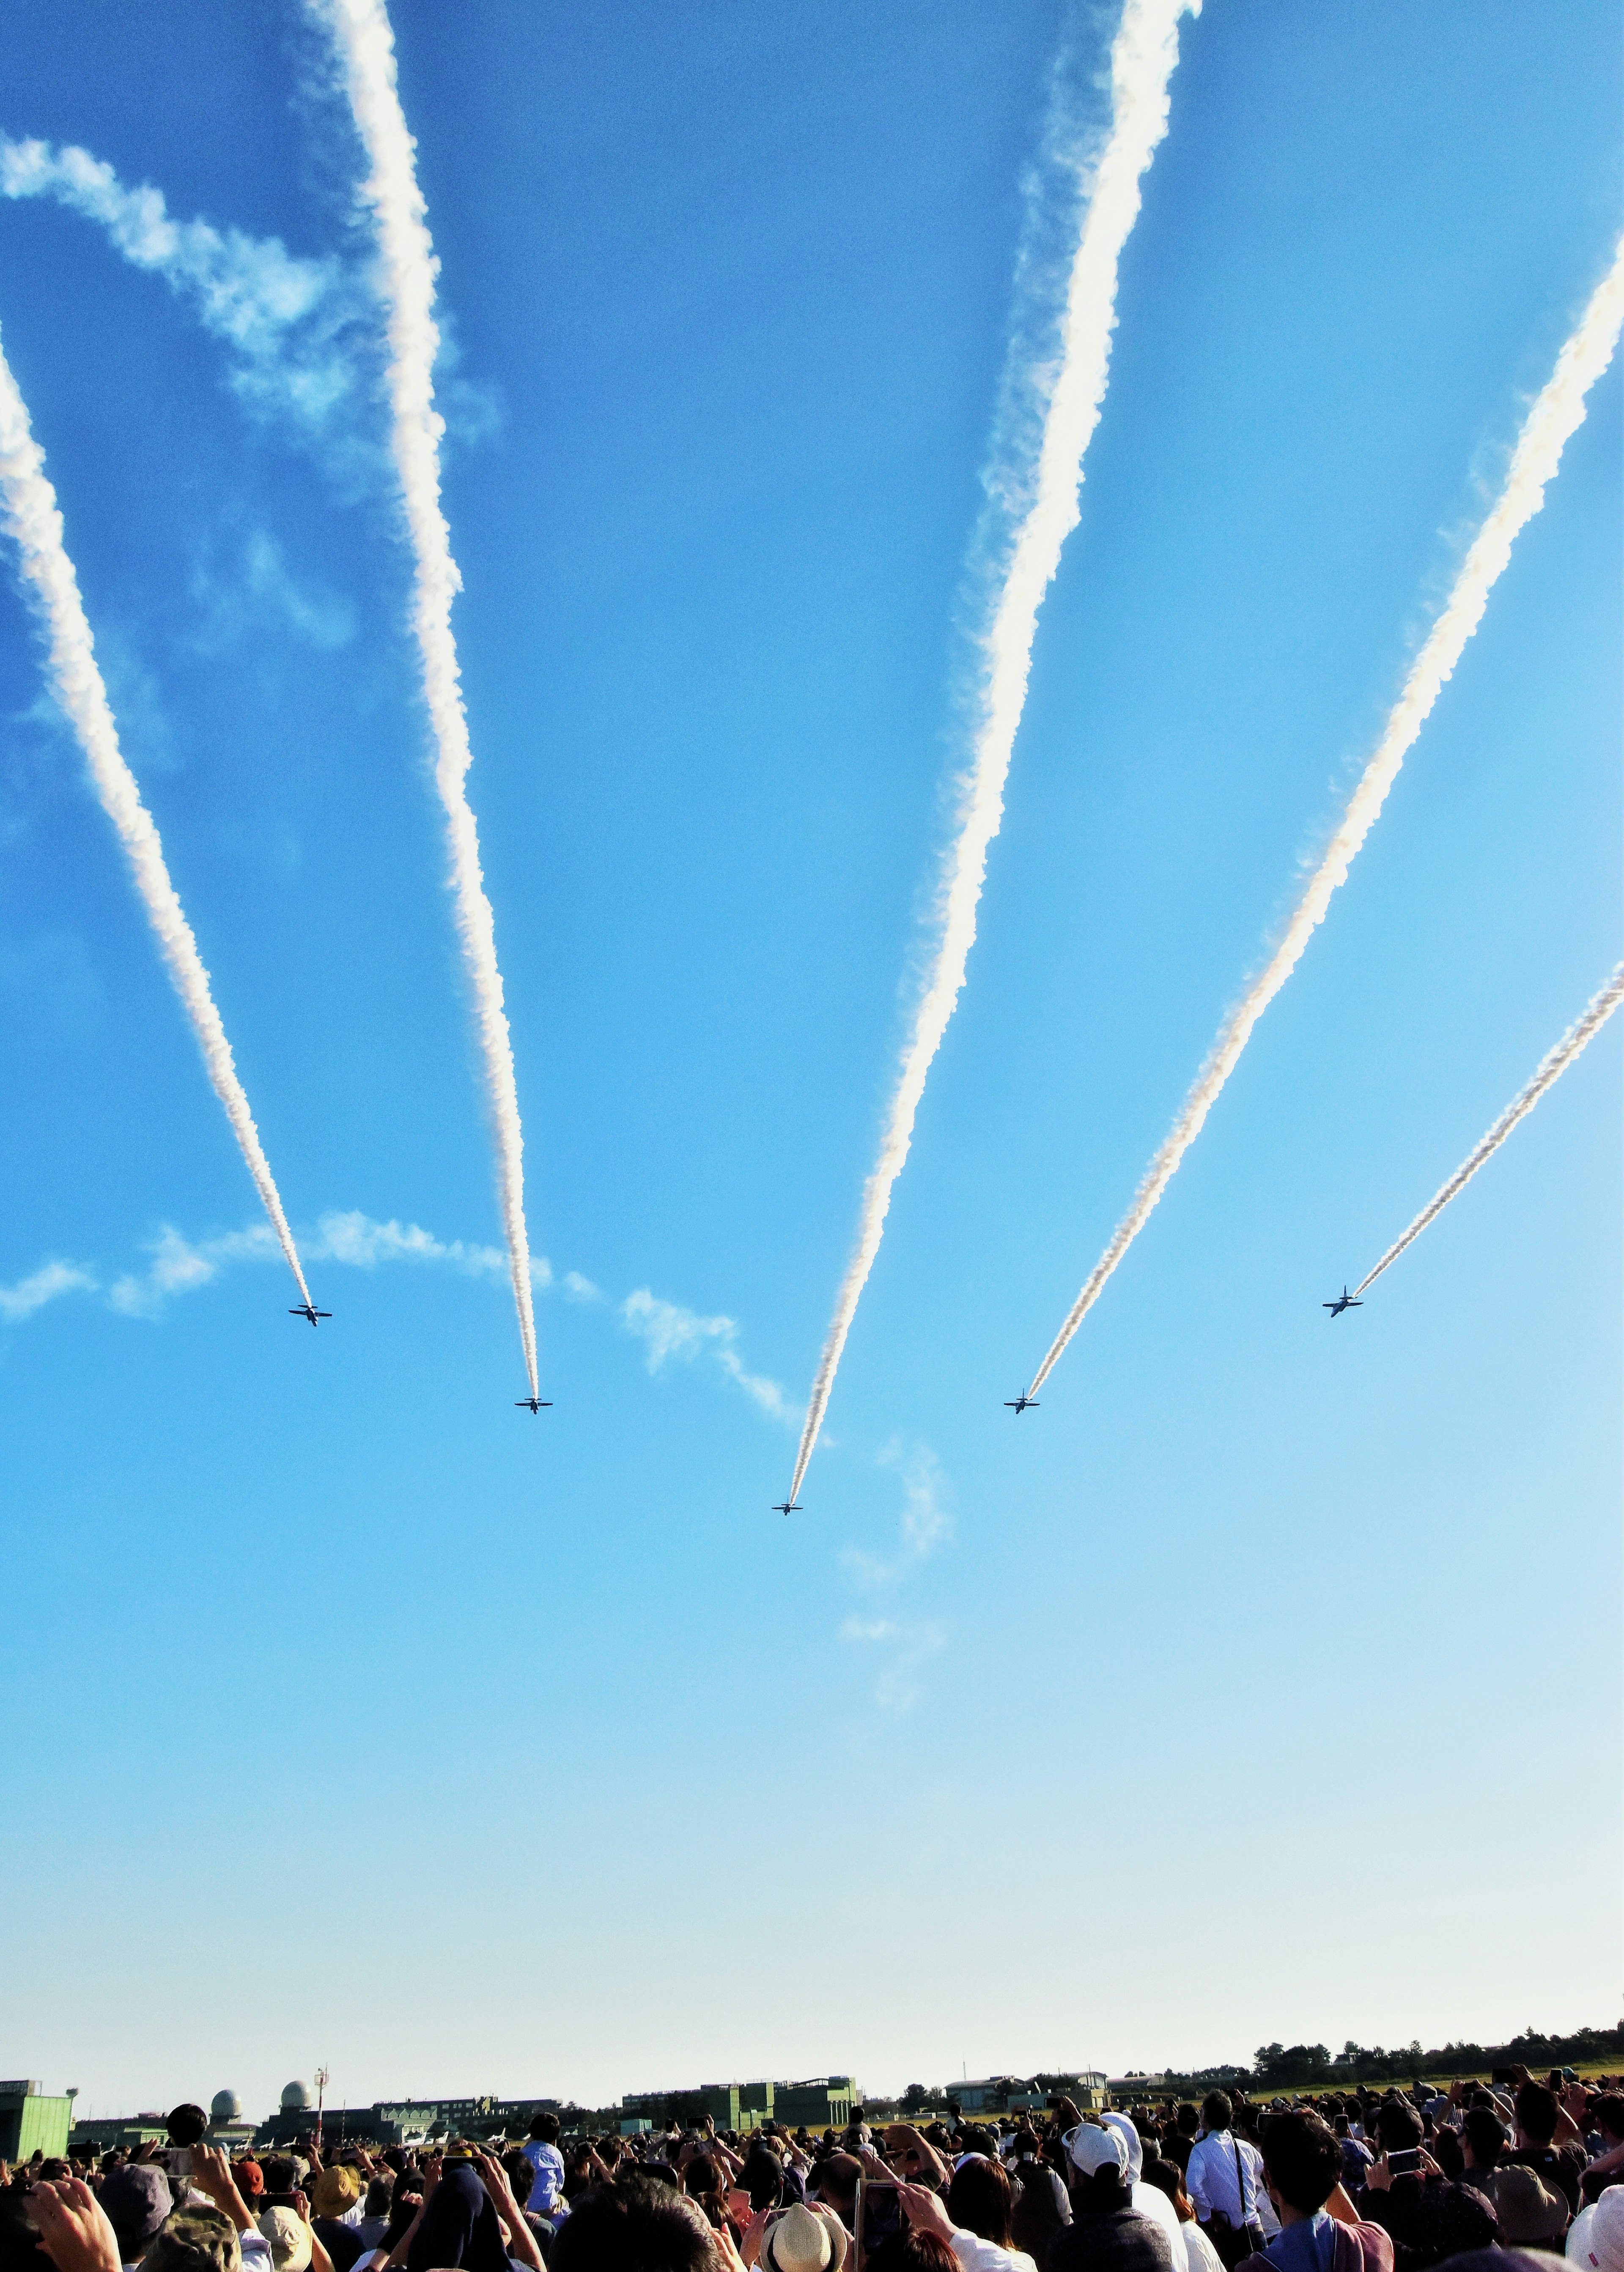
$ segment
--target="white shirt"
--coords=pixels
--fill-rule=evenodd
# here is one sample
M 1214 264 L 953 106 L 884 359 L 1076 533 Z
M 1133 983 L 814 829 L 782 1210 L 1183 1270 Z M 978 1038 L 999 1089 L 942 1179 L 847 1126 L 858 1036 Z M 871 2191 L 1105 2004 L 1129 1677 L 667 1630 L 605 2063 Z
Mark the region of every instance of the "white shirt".
M 1131 2186 L 1131 2203 L 1134 2209 L 1152 2218 L 1168 2233 L 1173 2255 L 1173 2272 L 1195 2272 L 1187 2254 L 1184 2235 L 1188 2229 L 1181 2223 L 1173 2203 L 1167 2194 L 1153 2185 L 1139 2179 Z
M 1233 2227 L 1263 2224 L 1266 2198 L 1261 2153 L 1248 2141 L 1227 2132 L 1200 2134 L 1192 2147 L 1186 2178 L 1186 2189 L 1202 2223 L 1207 2223 L 1215 2211 L 1224 2215 Z M 1244 2176 L 1244 2201 L 1237 2172 L 1237 2152 Z
M 966 2272 L 1037 2272 L 1035 2260 L 1024 2252 L 1004 2247 L 966 2230 L 956 2229 L 951 2238 L 951 2248 Z
M 1190 2222 L 1181 2225 L 1186 2250 L 1188 2272 L 1225 2272 L 1223 2261 L 1211 2238 L 1197 2222 Z

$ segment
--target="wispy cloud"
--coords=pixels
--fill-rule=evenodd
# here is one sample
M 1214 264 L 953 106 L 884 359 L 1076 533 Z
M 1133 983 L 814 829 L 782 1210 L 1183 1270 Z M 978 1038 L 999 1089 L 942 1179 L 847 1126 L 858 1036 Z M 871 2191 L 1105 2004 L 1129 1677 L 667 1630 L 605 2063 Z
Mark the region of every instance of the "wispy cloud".
M 230 569 L 222 572 L 207 559 L 197 564 L 191 579 L 192 595 L 204 609 L 204 623 L 195 643 L 205 653 L 214 654 L 236 645 L 256 630 L 272 628 L 289 631 L 297 639 L 320 652 L 333 652 L 353 642 L 356 628 L 354 610 L 343 596 L 300 583 L 288 570 L 280 547 L 266 531 L 252 530 Z
M 53 1259 L 12 1286 L 0 1286 L 0 1319 L 14 1323 L 23 1321 L 61 1296 L 69 1292 L 96 1290 L 98 1282 L 93 1273 L 78 1266 Z
M 925 1666 L 948 1646 L 949 1628 L 938 1620 L 907 1622 L 884 1618 L 848 1618 L 840 1628 L 840 1640 L 848 1644 L 881 1650 L 881 1665 L 873 1691 L 875 1701 L 883 1709 L 905 1712 L 919 1701 L 923 1692 L 920 1676 Z
M 169 214 L 161 191 L 149 184 L 128 188 L 108 165 L 77 146 L 0 138 L 0 193 L 11 198 L 48 198 L 101 227 L 120 253 L 134 265 L 158 274 L 231 354 L 231 385 L 250 410 L 289 425 L 306 442 L 330 438 L 359 400 L 360 361 L 370 306 L 359 277 L 334 255 L 311 258 L 291 254 L 278 237 L 258 238 L 201 220 L 177 220 Z
M 358 1210 L 325 1213 L 319 1220 L 317 1235 L 308 1250 L 312 1256 L 370 1270 L 391 1260 L 444 1264 L 469 1276 L 503 1276 L 507 1269 L 505 1253 L 494 1246 L 442 1241 L 415 1223 L 401 1224 L 397 1219 L 379 1223 Z M 551 1271 L 543 1258 L 536 1258 L 544 1284 Z
M 673 1356 L 687 1363 L 708 1352 L 726 1376 L 771 1416 L 792 1427 L 798 1427 L 800 1416 L 789 1405 L 778 1383 L 748 1371 L 736 1349 L 738 1327 L 726 1316 L 705 1317 L 682 1305 L 660 1299 L 645 1288 L 634 1291 L 620 1308 L 625 1327 L 646 1344 L 648 1370 L 653 1374 Z
M 598 1286 L 577 1271 L 571 1270 L 564 1274 L 562 1282 L 568 1299 L 583 1304 L 601 1304 L 607 1298 Z
M 279 1249 L 268 1225 L 262 1224 L 192 1241 L 173 1226 L 165 1224 L 145 1250 L 149 1259 L 145 1270 L 120 1274 L 107 1291 L 109 1306 L 126 1316 L 157 1319 L 173 1297 L 199 1289 L 237 1265 L 274 1259 Z M 306 1259 L 371 1271 L 382 1265 L 399 1262 L 443 1267 L 472 1277 L 504 1276 L 507 1266 L 504 1252 L 494 1247 L 439 1238 L 415 1223 L 376 1221 L 358 1210 L 327 1212 L 301 1243 Z M 548 1283 L 551 1269 L 543 1257 L 534 1260 L 537 1284 Z
M 840 1563 L 862 1587 L 875 1589 L 896 1584 L 927 1559 L 951 1534 L 951 1516 L 942 1503 L 942 1476 L 935 1454 L 922 1443 L 905 1449 L 900 1439 L 893 1439 L 880 1453 L 877 1463 L 899 1474 L 905 1495 L 896 1551 L 888 1557 L 878 1556 L 863 1548 L 849 1545 L 841 1550 Z

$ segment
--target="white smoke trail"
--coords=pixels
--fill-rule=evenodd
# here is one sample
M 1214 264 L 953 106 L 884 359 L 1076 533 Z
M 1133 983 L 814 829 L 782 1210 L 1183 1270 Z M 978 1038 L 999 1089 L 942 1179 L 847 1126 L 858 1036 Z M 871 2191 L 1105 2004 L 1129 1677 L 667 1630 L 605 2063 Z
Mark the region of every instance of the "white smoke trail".
M 1595 1036 L 1624 999 L 1624 966 L 1621 962 L 1578 1020 L 1542 1061 L 1534 1076 L 1504 1111 L 1464 1162 L 1355 1289 L 1355 1297 L 1360 1297 L 1454 1199 Z
M 1060 360 L 1044 413 L 1030 493 L 977 644 L 980 678 L 970 765 L 936 894 L 938 936 L 885 1121 L 878 1158 L 865 1185 L 854 1249 L 840 1288 L 813 1385 L 789 1497 L 795 1499 L 817 1439 L 846 1338 L 883 1236 L 892 1190 L 905 1163 L 926 1079 L 964 983 L 990 844 L 1002 821 L 1003 788 L 1026 694 L 1038 612 L 1079 512 L 1082 460 L 1098 422 L 1107 382 L 1120 256 L 1141 206 L 1141 179 L 1167 129 L 1169 79 L 1178 59 L 1178 19 L 1198 11 L 1201 0 L 1127 0 L 1111 52 L 1113 122 L 1096 168 L 1070 271 L 1060 335 Z
M 1545 485 L 1554 477 L 1565 444 L 1583 420 L 1587 392 L 1612 361 L 1624 318 L 1624 240 L 1620 241 L 1611 269 L 1593 294 L 1578 326 L 1562 348 L 1551 378 L 1531 407 L 1521 430 L 1502 491 L 1475 538 L 1446 602 L 1413 665 L 1383 733 L 1270 960 L 1225 1021 L 1216 1043 L 1125 1214 L 1048 1349 L 1027 1394 L 1035 1395 L 1152 1211 L 1237 1063 L 1259 1018 L 1290 975 L 1376 818 L 1400 767 L 1484 612 L 1489 592 L 1509 562 L 1515 538 L 1543 503 Z
M 498 1185 L 524 1353 L 533 1395 L 539 1386 L 528 1244 L 523 1200 L 523 1142 L 510 1033 L 495 945 L 493 913 L 483 884 L 475 819 L 465 790 L 472 754 L 450 610 L 460 582 L 440 500 L 439 443 L 445 423 L 434 404 L 434 367 L 441 340 L 433 310 L 437 269 L 413 161 L 415 147 L 399 102 L 392 32 L 383 0 L 309 0 L 339 52 L 352 111 L 372 170 L 361 193 L 373 210 L 380 248 L 380 288 L 387 312 L 394 452 L 415 560 L 414 624 L 436 750 L 436 781 L 445 813 L 458 932 L 474 999 L 497 1157 Z
M 195 940 L 168 875 L 158 833 L 122 753 L 74 572 L 64 547 L 62 516 L 14 377 L 0 348 L 0 509 L 8 532 L 19 545 L 22 568 L 46 622 L 49 672 L 56 697 L 78 736 L 101 803 L 117 831 L 174 984 L 192 1024 L 211 1082 L 220 1100 L 279 1242 L 307 1305 L 310 1298 L 294 1241 Z

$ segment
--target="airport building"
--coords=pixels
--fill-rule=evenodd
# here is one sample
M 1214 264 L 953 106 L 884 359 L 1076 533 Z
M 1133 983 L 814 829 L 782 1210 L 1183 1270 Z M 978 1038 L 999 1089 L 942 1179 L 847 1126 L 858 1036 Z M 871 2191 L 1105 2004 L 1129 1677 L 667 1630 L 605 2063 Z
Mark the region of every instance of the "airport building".
M 622 2100 L 622 2132 L 637 2123 L 656 2128 L 692 2126 L 708 2116 L 719 2130 L 746 2131 L 771 2119 L 790 2128 L 843 2128 L 850 2122 L 856 2093 L 850 2076 L 828 2076 L 801 2081 L 757 2081 L 741 2083 L 702 2085 L 685 2089 L 629 2094 Z
M 41 2083 L 34 2080 L 0 2081 L 0 2158 L 11 2163 L 30 2160 L 37 2151 L 48 2158 L 65 2156 L 71 2120 L 71 2106 L 75 2091 L 59 2096 L 43 2094 Z

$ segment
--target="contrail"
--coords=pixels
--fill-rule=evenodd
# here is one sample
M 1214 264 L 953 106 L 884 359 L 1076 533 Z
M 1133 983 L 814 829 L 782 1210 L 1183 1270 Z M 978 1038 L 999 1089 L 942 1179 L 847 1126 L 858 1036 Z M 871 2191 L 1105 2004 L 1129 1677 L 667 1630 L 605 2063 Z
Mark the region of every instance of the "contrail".
M 1377 745 L 1271 959 L 1229 1017 L 1164 1143 L 1034 1376 L 1028 1394 L 1036 1394 L 1159 1200 L 1238 1061 L 1259 1018 L 1291 974 L 1374 824 L 1412 744 L 1481 618 L 1489 592 L 1509 562 L 1514 539 L 1543 503 L 1545 485 L 1554 476 L 1564 445 L 1585 417 L 1585 395 L 1612 360 L 1624 318 L 1624 240 L 1620 240 L 1612 267 L 1592 296 L 1577 327 L 1561 349 L 1552 377 L 1531 408 L 1517 440 L 1503 489 L 1470 549 L 1442 611 L 1416 659 Z
M 846 1338 L 880 1244 L 893 1188 L 905 1161 L 927 1076 L 964 984 L 988 849 L 1002 819 L 1003 788 L 1026 694 L 1038 611 L 1078 515 L 1083 458 L 1097 424 L 1106 386 L 1121 251 L 1141 207 L 1141 179 L 1168 126 L 1168 81 L 1177 61 L 1179 19 L 1199 11 L 1200 0 L 1127 0 L 1112 49 L 1113 121 L 1094 175 L 1069 273 L 1060 335 L 1060 361 L 1044 412 L 1029 496 L 976 644 L 980 682 L 969 768 L 961 789 L 955 836 L 945 855 L 936 895 L 937 938 L 884 1124 L 878 1159 L 865 1185 L 854 1249 L 840 1288 L 814 1381 L 788 1497 L 793 1503 L 816 1444 Z
M 1624 999 L 1624 963 L 1620 963 L 1580 1018 L 1541 1062 L 1534 1076 L 1509 1106 L 1460 1167 L 1354 1289 L 1355 1298 L 1361 1296 L 1464 1188 L 1599 1031 Z
M 71 562 L 64 549 L 62 515 L 15 378 L 0 348 L 0 512 L 19 549 L 22 570 L 44 618 L 48 644 L 48 669 L 56 694 L 80 743 L 100 800 L 119 834 L 170 975 L 194 1029 L 210 1080 L 223 1106 L 281 1248 L 307 1306 L 311 1301 L 294 1241 L 195 940 L 169 877 L 160 837 L 122 752 Z
M 441 340 L 433 311 L 437 270 L 409 134 L 399 101 L 392 33 L 383 0 L 310 0 L 339 53 L 351 108 L 372 171 L 361 192 L 373 211 L 380 248 L 380 289 L 387 312 L 394 452 L 415 560 L 414 624 L 436 750 L 436 781 L 445 814 L 458 931 L 474 1000 L 496 1152 L 498 1187 L 525 1357 L 533 1396 L 539 1387 L 529 1252 L 523 1199 L 523 1141 L 510 1038 L 495 945 L 493 912 L 483 886 L 476 825 L 465 788 L 472 754 L 450 610 L 460 582 L 440 500 L 439 442 L 445 422 L 434 406 L 433 370 Z

